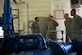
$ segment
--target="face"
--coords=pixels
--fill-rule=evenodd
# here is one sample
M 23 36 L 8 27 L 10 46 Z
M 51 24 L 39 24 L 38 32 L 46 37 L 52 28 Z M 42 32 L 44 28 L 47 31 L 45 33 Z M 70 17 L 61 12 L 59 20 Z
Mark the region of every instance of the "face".
M 38 22 L 39 22 L 39 18 L 35 20 L 37 21 Z
M 68 15 L 65 14 L 64 17 L 66 20 L 68 17 Z
M 53 19 L 53 17 L 49 17 L 49 21 L 52 21 Z
M 74 16 L 74 11 L 71 11 L 71 16 Z

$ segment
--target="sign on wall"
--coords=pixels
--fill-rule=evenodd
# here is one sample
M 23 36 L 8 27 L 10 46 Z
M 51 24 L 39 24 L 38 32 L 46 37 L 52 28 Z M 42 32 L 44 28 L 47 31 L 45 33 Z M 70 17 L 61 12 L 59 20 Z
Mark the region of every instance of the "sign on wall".
M 64 10 L 54 10 L 54 15 L 55 19 L 64 19 Z

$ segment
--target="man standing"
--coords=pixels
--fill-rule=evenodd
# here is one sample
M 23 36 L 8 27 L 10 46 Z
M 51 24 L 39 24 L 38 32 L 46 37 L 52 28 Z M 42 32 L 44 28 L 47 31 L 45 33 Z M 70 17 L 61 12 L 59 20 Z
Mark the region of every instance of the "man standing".
M 39 22 L 39 18 L 37 17 L 35 17 L 35 21 L 36 22 L 32 23 L 32 28 L 31 26 L 32 33 L 40 33 L 38 22 Z
M 69 42 L 69 40 L 71 36 L 70 34 L 71 34 L 70 30 L 72 29 L 70 28 L 72 19 L 70 18 L 68 13 L 67 13 L 65 14 L 64 15 L 65 21 L 64 22 L 66 29 L 66 42 Z
M 71 16 L 73 16 L 73 18 L 71 24 L 71 31 L 70 29 L 71 33 L 71 39 L 73 40 L 75 38 L 81 38 L 81 31 L 82 27 L 81 29 L 82 25 L 82 20 L 80 16 L 76 15 L 76 11 L 77 10 L 73 9 L 71 11 Z
M 57 40 L 56 33 L 57 35 L 56 30 L 56 26 L 58 26 L 58 24 L 55 20 L 54 22 L 53 16 L 49 16 L 49 20 L 46 25 L 46 28 L 48 33 L 48 38 L 52 39 L 53 40 Z M 53 31 L 54 29 L 54 32 L 48 32 L 49 31 Z

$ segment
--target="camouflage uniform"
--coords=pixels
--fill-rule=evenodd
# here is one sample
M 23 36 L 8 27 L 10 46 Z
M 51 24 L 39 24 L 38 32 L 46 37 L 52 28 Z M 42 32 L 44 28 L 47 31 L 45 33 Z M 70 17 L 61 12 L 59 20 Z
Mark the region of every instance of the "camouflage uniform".
M 69 18 L 64 21 L 64 22 L 66 29 L 66 42 L 69 42 L 70 36 L 71 38 L 70 34 L 71 26 L 70 28 L 72 19 L 70 18 Z
M 70 29 L 71 33 L 71 39 L 73 40 L 75 38 L 81 38 L 81 32 L 82 20 L 80 16 L 76 15 L 75 15 L 72 20 L 71 25 L 71 31 Z
M 48 21 L 47 26 L 46 24 L 47 28 L 46 26 L 47 30 L 48 31 L 56 30 L 56 26 L 58 26 L 58 23 L 55 21 Z M 56 40 L 57 39 L 56 34 L 58 33 L 54 32 L 50 32 L 49 34 L 48 32 L 48 38 L 53 39 L 51 40 Z

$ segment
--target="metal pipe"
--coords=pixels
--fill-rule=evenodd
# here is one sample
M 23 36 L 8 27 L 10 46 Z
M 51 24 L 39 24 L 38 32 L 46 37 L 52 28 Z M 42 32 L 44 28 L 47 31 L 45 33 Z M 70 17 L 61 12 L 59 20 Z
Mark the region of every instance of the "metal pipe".
M 4 0 L 4 12 L 2 17 L 3 19 L 3 24 L 4 36 L 6 38 L 10 37 L 10 34 L 11 36 L 14 30 L 13 25 L 13 20 L 11 12 L 10 1 L 11 0 Z
M 67 54 L 73 52 L 73 48 L 72 50 L 73 46 L 72 43 L 63 44 L 61 43 L 52 41 L 51 43 L 50 41 L 50 45 L 49 43 L 52 53 L 52 54 L 57 55 L 69 55 Z

